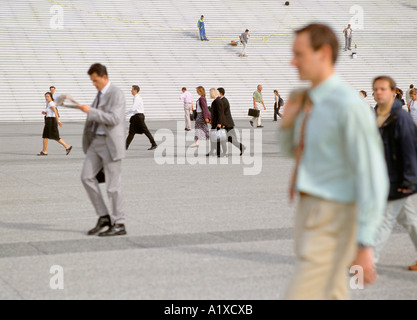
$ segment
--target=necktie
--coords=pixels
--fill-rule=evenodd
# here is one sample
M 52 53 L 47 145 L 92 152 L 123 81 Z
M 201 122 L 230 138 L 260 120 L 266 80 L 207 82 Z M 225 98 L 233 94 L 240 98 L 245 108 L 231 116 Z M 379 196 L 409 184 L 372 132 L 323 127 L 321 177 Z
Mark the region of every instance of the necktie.
M 306 92 L 303 99 L 302 108 L 304 112 L 304 116 L 301 127 L 300 131 L 299 142 L 296 148 L 295 152 L 295 156 L 296 162 L 294 170 L 291 181 L 290 190 L 290 201 L 292 201 L 295 195 L 295 188 L 299 166 L 302 158 L 303 153 L 305 146 L 305 133 L 306 125 L 307 121 L 312 109 L 312 102 L 310 98 Z
M 95 137 L 99 124 L 98 122 L 95 122 L 93 123 L 92 136 Z M 96 97 L 97 103 L 96 102 L 95 107 L 97 110 L 100 102 L 101 91 L 99 91 L 97 95 L 97 99 Z

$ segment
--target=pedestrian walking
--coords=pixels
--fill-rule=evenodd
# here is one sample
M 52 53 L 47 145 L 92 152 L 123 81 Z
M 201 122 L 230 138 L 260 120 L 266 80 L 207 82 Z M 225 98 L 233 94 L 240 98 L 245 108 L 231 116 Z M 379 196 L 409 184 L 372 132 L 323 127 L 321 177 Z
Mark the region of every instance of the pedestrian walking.
M 56 106 L 54 102 L 53 94 L 50 92 L 46 92 L 45 97 L 47 104 L 46 111 L 42 111 L 43 116 L 44 114 L 45 123 L 43 132 L 42 136 L 43 140 L 43 146 L 42 151 L 37 154 L 39 156 L 48 156 L 47 146 L 48 148 L 48 138 L 56 141 L 64 147 L 66 151 L 66 155 L 68 155 L 72 149 L 72 146 L 68 145 L 64 140 L 60 138 L 59 130 L 58 129 L 58 125 L 62 127 L 64 125 L 60 121 L 58 112 Z
M 230 108 L 230 104 L 228 100 L 225 96 L 225 89 L 221 87 L 217 89 L 219 92 L 221 101 L 223 105 L 224 109 L 224 114 L 225 128 L 227 132 L 227 136 L 228 142 L 232 144 L 240 150 L 240 155 L 241 157 L 246 148 L 243 144 L 239 142 L 236 133 L 235 128 L 235 124 L 232 117 Z
M 417 135 L 415 123 L 406 111 L 402 110 L 402 106 L 401 102 L 394 98 L 396 83 L 391 77 L 385 76 L 381 76 L 374 79 L 373 84 L 373 88 L 377 105 L 375 109 L 377 117 L 377 122 L 385 151 L 385 155 L 390 183 L 390 189 L 387 203 L 382 222 L 379 227 L 375 237 L 375 262 L 378 262 L 380 255 L 388 240 L 396 223 L 397 222 L 406 229 L 414 245 L 415 250 L 417 251 L 417 213 L 413 205 L 411 196 L 417 192 Z M 409 266 L 409 270 L 413 271 L 417 271 L 417 263 Z
M 197 116 L 195 120 L 195 139 L 194 137 L 195 143 L 190 147 L 198 147 L 200 141 L 204 141 L 209 139 L 209 130 L 208 125 L 211 119 L 211 115 L 208 109 L 206 97 L 206 93 L 204 87 L 198 86 L 196 89 L 197 93 L 200 97 L 196 102 L 196 108 Z
M 250 121 L 251 126 L 254 126 L 254 123 L 256 120 L 257 128 L 263 128 L 262 124 L 261 123 L 261 112 L 262 106 L 265 111 L 266 109 L 262 95 L 263 86 L 259 84 L 257 87 L 257 89 L 253 94 L 253 103 L 254 109 L 259 109 L 260 112 L 258 117 L 253 117 Z
M 247 28 L 240 36 L 240 41 L 243 47 L 241 54 L 238 56 L 243 57 L 247 57 L 246 52 L 247 45 L 248 43 L 248 39 L 250 38 L 249 31 Z
M 220 130 L 226 128 L 226 123 L 224 113 L 224 106 L 221 100 L 219 91 L 214 88 L 210 88 L 210 98 L 213 99 L 211 106 L 211 123 L 212 127 L 211 128 L 212 132 Z M 225 156 L 227 147 L 226 145 L 226 141 L 211 139 L 211 147 L 210 152 L 205 155 L 208 156 L 217 154 L 217 157 Z
M 151 143 L 151 147 L 147 150 L 153 150 L 157 148 L 157 145 L 145 122 L 144 107 L 143 98 L 139 95 L 140 89 L 139 85 L 133 85 L 131 89 L 131 93 L 134 97 L 133 100 L 133 104 L 131 108 L 126 112 L 126 115 L 132 115 L 129 121 L 130 123 L 128 136 L 126 140 L 126 150 L 127 150 L 135 135 L 136 134 L 145 134 Z
M 186 87 L 183 87 L 182 90 L 182 94 L 179 99 L 183 101 L 184 105 L 185 118 L 186 128 L 185 126 L 185 131 L 190 131 L 191 129 L 191 119 L 190 115 L 192 111 L 193 107 L 193 98 L 190 92 L 188 92 Z
M 375 117 L 355 90 L 335 74 L 335 65 L 338 55 L 339 46 L 337 36 L 328 26 L 321 24 L 311 24 L 296 31 L 296 37 L 293 44 L 293 57 L 291 64 L 297 68 L 300 80 L 312 82 L 308 90 L 294 91 L 285 105 L 281 126 L 280 140 L 282 153 L 295 158 L 295 166 L 290 185 L 290 199 L 294 198 L 297 192 L 299 199 L 294 228 L 296 261 L 293 275 L 284 298 L 291 299 L 349 299 L 349 286 L 348 271 L 352 261 L 363 269 L 363 284 L 371 284 L 377 279 L 373 258 L 374 237 L 382 217 L 388 193 L 388 180 L 382 145 L 375 122 Z
M 408 90 L 407 88 L 406 95 L 406 103 L 409 104 L 411 100 L 410 93 L 411 90 L 414 89 L 414 85 L 412 84 L 411 83 Z
M 88 235 L 97 235 L 103 237 L 126 235 L 125 220 L 121 183 L 121 176 L 122 160 L 125 156 L 125 97 L 123 91 L 109 81 L 107 69 L 104 65 L 96 63 L 92 65 L 88 71 L 92 83 L 98 91 L 97 95 L 91 107 L 87 105 L 78 105 L 79 109 L 87 114 L 83 137 L 83 150 L 86 155 L 81 175 L 82 182 L 99 218 L 95 227 L 88 231 Z M 102 196 L 96 176 L 102 169 L 104 173 L 107 192 L 113 211 L 110 213 Z M 107 230 L 103 231 L 106 226 Z
M 281 107 L 284 105 L 284 101 L 278 91 L 279 90 L 274 90 L 274 120 L 272 121 L 277 121 L 277 114 L 281 119 L 282 117 L 282 113 L 279 112 Z

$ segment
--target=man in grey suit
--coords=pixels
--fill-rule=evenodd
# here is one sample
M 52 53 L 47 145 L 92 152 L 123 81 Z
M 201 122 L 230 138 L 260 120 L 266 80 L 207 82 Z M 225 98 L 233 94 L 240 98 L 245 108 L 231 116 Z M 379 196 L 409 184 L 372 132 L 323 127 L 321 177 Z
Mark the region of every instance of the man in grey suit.
M 125 133 L 124 119 L 125 111 L 125 98 L 123 92 L 109 81 L 106 66 L 99 64 L 93 64 L 89 69 L 88 73 L 93 84 L 98 89 L 98 94 L 91 107 L 87 105 L 79 105 L 78 108 L 87 114 L 83 137 L 83 150 L 86 155 L 81 177 L 82 182 L 99 218 L 96 227 L 89 231 L 87 235 L 109 236 L 126 235 L 125 218 L 121 189 L 121 161 L 125 155 L 125 143 L 124 139 Z M 103 199 L 96 176 L 104 168 L 107 191 L 112 207 L 112 212 L 110 215 Z M 105 227 L 109 227 L 106 231 L 102 232 Z

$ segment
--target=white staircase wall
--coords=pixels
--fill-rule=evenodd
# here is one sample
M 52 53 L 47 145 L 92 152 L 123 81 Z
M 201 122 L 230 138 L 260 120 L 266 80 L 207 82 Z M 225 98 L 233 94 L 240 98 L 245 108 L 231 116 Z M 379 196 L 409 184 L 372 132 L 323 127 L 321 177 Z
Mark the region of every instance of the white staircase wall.
M 323 22 L 333 27 L 339 37 L 341 49 L 344 41 L 342 31 L 356 13 L 350 11 L 353 5 L 359 5 L 363 13 L 363 28 L 354 30 L 357 58 L 353 60 L 349 52 L 340 51 L 337 72 L 357 90 L 367 90 L 371 104 L 371 82 L 374 77 L 381 74 L 392 75 L 404 92 L 416 79 L 417 28 L 414 20 L 417 13 L 417 1 L 372 0 L 351 2 L 342 0 L 290 1 L 290 6 L 283 6 L 284 1 L 268 0 L 213 0 L 209 1 L 173 0 L 58 0 L 1 0 L 0 5 L 0 121 L 44 121 L 41 112 L 45 106 L 43 96 L 51 84 L 57 87 L 57 93 L 69 93 L 81 103 L 91 103 L 97 93 L 86 74 L 90 65 L 99 61 L 107 66 L 110 80 L 125 91 L 128 108 L 132 103 L 131 85 L 139 84 L 145 105 L 146 119 L 183 119 L 183 106 L 179 98 L 182 86 L 186 86 L 196 99 L 195 87 L 201 85 L 207 89 L 221 86 L 225 88 L 235 118 L 247 118 L 247 109 L 252 106 L 252 95 L 258 83 L 264 85 L 264 100 L 268 109 L 263 116 L 272 120 L 273 90 L 278 89 L 285 99 L 293 88 L 303 85 L 298 79 L 296 70 L 290 66 L 293 30 L 311 22 Z M 251 35 L 247 51 L 248 58 L 238 58 L 241 47 L 233 47 L 228 44 L 248 27 Z M 79 110 L 60 109 L 62 121 L 79 121 L 86 118 Z M 202 13 L 205 17 L 208 42 L 198 41 L 197 21 Z M 54 28 L 58 23 L 56 10 L 62 10 L 63 18 L 62 30 Z

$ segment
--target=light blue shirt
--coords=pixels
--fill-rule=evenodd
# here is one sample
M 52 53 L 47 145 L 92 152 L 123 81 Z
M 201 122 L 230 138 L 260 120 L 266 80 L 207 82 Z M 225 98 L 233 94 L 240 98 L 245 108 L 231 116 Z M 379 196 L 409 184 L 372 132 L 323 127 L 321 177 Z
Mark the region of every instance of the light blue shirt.
M 305 138 L 305 147 L 302 160 L 299 165 L 296 184 L 296 190 L 328 200 L 345 203 L 356 203 L 358 208 L 358 227 L 357 242 L 367 245 L 374 245 L 374 237 L 382 217 L 387 200 L 389 183 L 383 150 L 375 119 L 367 105 L 356 92 L 337 76 L 334 75 L 308 92 L 313 102 L 313 107 L 306 125 Z M 281 149 L 284 154 L 294 156 L 295 147 L 298 143 L 301 125 L 305 112 L 301 112 L 297 117 L 293 128 L 281 130 Z
M 101 95 L 100 100 L 101 102 L 104 96 L 108 90 L 111 84 L 110 80 L 107 85 L 101 90 Z M 105 133 L 105 132 L 104 128 L 102 124 L 99 124 L 97 128 L 96 134 L 99 135 L 104 135 Z M 98 108 L 98 106 L 95 106 L 95 108 Z

